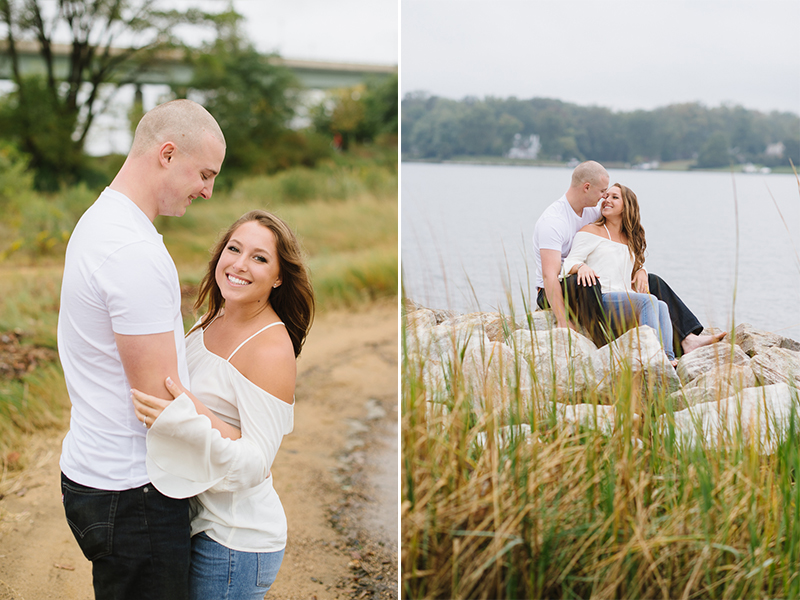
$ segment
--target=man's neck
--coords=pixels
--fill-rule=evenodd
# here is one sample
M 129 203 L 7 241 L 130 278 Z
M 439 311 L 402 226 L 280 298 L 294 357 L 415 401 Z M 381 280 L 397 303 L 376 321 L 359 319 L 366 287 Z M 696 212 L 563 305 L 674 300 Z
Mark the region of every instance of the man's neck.
M 135 166 L 131 166 L 125 163 L 108 187 L 113 190 L 122 193 L 141 209 L 151 222 L 153 222 L 158 213 L 157 208 L 152 199 L 152 195 L 144 188 L 147 184 L 147 178 L 143 176 Z
M 566 199 L 570 206 L 577 216 L 581 217 L 584 209 L 583 202 L 582 204 L 581 199 L 580 190 L 576 190 L 575 188 L 569 188 L 565 194 Z

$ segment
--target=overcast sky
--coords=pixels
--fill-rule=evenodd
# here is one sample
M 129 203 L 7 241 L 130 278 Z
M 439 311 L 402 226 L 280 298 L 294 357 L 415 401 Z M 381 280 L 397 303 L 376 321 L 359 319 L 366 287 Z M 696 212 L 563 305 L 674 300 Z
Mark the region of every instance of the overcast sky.
M 398 61 L 398 0 L 233 0 L 234 8 L 247 19 L 247 33 L 262 52 L 277 52 L 285 58 L 397 65 Z M 227 0 L 165 0 L 168 4 L 183 7 L 187 5 L 203 5 L 210 10 L 223 10 Z
M 787 0 L 401 0 L 401 92 L 420 91 L 456 99 L 470 95 L 520 98 L 547 97 L 583 105 L 596 105 L 618 110 L 649 109 L 674 103 L 698 101 L 710 107 L 728 103 L 768 112 L 772 110 L 800 112 L 800 0 Z

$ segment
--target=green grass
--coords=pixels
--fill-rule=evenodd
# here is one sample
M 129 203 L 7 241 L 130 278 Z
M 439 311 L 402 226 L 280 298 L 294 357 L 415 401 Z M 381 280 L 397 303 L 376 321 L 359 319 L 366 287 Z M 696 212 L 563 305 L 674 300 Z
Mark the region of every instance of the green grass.
M 772 456 L 763 456 L 740 436 L 729 447 L 682 450 L 672 427 L 657 427 L 657 415 L 672 415 L 671 405 L 658 389 L 646 390 L 639 401 L 644 408 L 637 424 L 632 415 L 638 384 L 630 372 L 619 374 L 611 396 L 584 395 L 580 402 L 615 405 L 617 417 L 613 433 L 605 435 L 592 428 L 573 430 L 556 424 L 555 402 L 577 402 L 576 397 L 559 393 L 549 381 L 538 380 L 531 364 L 518 352 L 506 376 L 476 385 L 463 373 L 464 346 L 456 344 L 440 361 L 404 333 L 402 353 L 401 535 L 402 595 L 406 598 L 800 598 L 800 489 L 795 478 L 800 466 L 800 434 L 792 427 Z M 493 435 L 502 425 L 530 423 L 531 437 L 517 436 L 502 445 Z M 527 370 L 535 381 L 530 398 L 520 390 L 519 374 Z M 431 385 L 428 371 L 437 364 L 446 387 Z M 501 403 L 506 407 L 505 417 L 491 410 Z M 488 437 L 485 447 L 475 443 L 481 433 Z
M 191 290 L 204 276 L 211 249 L 221 232 L 243 214 L 258 207 L 275 213 L 291 224 L 307 254 L 319 312 L 352 308 L 364 303 L 397 296 L 397 226 L 397 168 L 380 164 L 369 155 L 342 158 L 317 170 L 295 169 L 271 176 L 242 180 L 231 192 L 217 192 L 210 200 L 195 202 L 182 218 L 158 218 L 156 225 L 176 263 L 184 289 Z M 80 186 L 47 196 L 22 188 L 5 197 L 0 187 L 0 205 L 7 207 L 0 222 L 0 333 L 16 330 L 23 332 L 22 345 L 56 350 L 56 331 L 64 249 L 70 232 L 82 213 L 95 200 L 97 192 Z M 24 457 L 7 460 L 20 449 L 27 434 L 38 429 L 63 426 L 67 420 L 69 403 L 59 363 L 45 363 L 20 378 L 0 381 L 0 472 L 24 465 Z M 189 310 L 194 298 L 184 297 L 184 323 L 188 326 L 197 319 Z

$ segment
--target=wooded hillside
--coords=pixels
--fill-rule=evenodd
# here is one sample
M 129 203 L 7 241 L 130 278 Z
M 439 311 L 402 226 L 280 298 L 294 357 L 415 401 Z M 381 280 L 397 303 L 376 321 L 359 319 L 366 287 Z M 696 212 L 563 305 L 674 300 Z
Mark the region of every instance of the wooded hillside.
M 692 167 L 723 167 L 733 164 L 752 163 L 774 167 L 800 163 L 800 116 L 790 113 L 764 113 L 729 104 L 710 109 L 698 103 L 676 104 L 648 111 L 617 112 L 597 106 L 580 106 L 552 99 L 484 98 L 469 97 L 457 101 L 417 92 L 405 95 L 401 108 L 402 150 L 404 158 L 444 159 L 473 156 L 506 156 L 542 160 L 592 159 L 610 163 L 638 163 L 656 161 L 692 161 Z

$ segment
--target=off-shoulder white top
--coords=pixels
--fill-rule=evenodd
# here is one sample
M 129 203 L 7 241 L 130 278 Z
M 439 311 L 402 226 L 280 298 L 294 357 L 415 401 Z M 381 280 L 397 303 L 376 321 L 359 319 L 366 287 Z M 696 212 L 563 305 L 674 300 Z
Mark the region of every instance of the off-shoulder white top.
M 576 264 L 583 263 L 593 269 L 599 277 L 602 292 L 632 292 L 631 277 L 632 279 L 633 261 L 628 246 L 588 232 L 580 231 L 575 236 L 571 250 L 563 264 L 560 278 L 565 278 Z
M 211 352 L 205 347 L 202 328 L 198 328 L 186 337 L 186 354 L 191 377 L 193 394 L 222 420 L 241 429 L 241 439 L 234 441 L 224 438 L 212 427 L 208 418 L 197 414 L 191 399 L 184 394 L 172 402 L 155 421 L 147 435 L 147 467 L 152 483 L 164 494 L 173 497 L 193 497 L 192 535 L 205 531 L 212 539 L 231 549 L 252 552 L 273 552 L 285 548 L 287 529 L 286 519 L 269 470 L 283 438 L 293 430 L 293 404 L 289 404 L 263 390 L 242 375 L 229 361 L 237 350 L 226 359 Z

